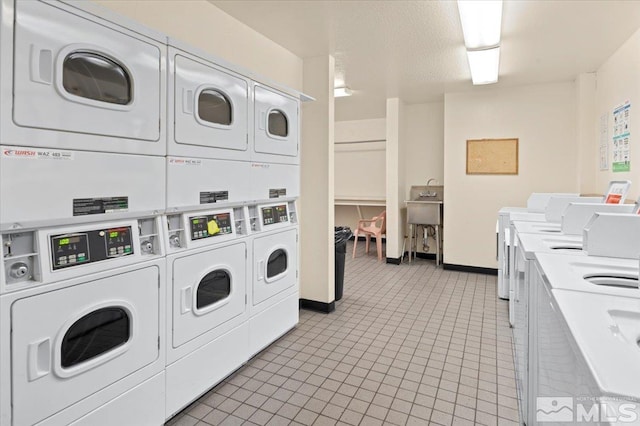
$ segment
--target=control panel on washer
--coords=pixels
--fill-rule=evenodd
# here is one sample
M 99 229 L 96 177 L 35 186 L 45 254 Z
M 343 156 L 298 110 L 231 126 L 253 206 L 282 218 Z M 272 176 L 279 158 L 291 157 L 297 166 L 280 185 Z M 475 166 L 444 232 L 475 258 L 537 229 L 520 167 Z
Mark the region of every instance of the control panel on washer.
M 125 256 L 133 254 L 133 250 L 131 230 L 130 226 L 123 227 L 86 231 L 88 232 L 55 235 L 50 237 L 50 241 L 53 265 L 54 270 L 100 261 L 112 258 Z
M 276 205 L 261 207 L 262 218 L 262 222 L 263 226 L 282 223 L 289 223 L 289 216 L 287 206 L 287 204 L 282 204 L 280 205 Z
M 232 234 L 233 232 L 233 218 L 231 212 L 222 212 L 224 213 L 219 213 L 189 217 L 190 231 L 191 241 L 218 236 Z

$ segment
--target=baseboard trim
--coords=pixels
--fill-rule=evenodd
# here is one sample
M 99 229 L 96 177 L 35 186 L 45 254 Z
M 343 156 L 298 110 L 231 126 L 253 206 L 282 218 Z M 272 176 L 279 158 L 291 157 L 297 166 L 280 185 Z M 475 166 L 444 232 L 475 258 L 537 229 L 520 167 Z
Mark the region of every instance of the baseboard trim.
M 488 275 L 492 275 L 497 276 L 498 272 L 497 268 L 488 268 L 472 266 L 460 265 L 443 263 L 443 269 L 446 270 L 460 271 L 463 272 L 476 273 Z
M 305 299 L 299 299 L 299 308 L 325 313 L 330 313 L 335 311 L 335 301 L 328 303 L 311 300 Z
M 436 257 L 435 253 L 430 253 L 416 252 L 415 254 L 414 252 L 414 257 L 422 259 L 429 259 L 434 260 L 437 258 Z M 408 256 L 408 252 L 407 251 L 406 256 Z
M 387 257 L 386 259 L 386 263 L 391 264 L 400 265 L 401 263 L 402 258 L 401 257 L 397 258 L 393 258 Z

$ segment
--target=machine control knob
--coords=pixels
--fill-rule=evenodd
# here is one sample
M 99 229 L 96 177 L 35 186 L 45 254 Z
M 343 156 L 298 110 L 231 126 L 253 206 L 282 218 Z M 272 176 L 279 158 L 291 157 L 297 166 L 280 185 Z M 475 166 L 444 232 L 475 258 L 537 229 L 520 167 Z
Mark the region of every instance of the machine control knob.
M 180 239 L 179 236 L 174 234 L 175 235 L 171 235 L 169 239 L 170 245 L 173 247 L 181 247 Z
M 27 264 L 23 262 L 18 262 L 13 264 L 10 268 L 9 274 L 12 278 L 16 279 L 20 279 L 23 278 L 28 275 L 29 271 L 29 268 Z
M 151 241 L 147 240 L 141 242 L 141 251 L 148 254 L 153 252 L 153 245 Z

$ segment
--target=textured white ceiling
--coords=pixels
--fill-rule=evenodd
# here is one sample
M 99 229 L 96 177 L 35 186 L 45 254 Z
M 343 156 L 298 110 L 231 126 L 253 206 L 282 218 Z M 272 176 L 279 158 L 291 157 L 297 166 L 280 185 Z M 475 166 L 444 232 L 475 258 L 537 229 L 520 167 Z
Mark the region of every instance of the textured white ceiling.
M 399 97 L 409 104 L 443 100 L 443 93 L 488 89 L 471 85 L 456 2 L 440 0 L 422 1 L 384 0 L 336 1 L 209 0 L 216 6 L 302 58 L 331 54 L 336 58 L 336 72 L 355 93 L 353 97 L 336 99 L 336 120 L 347 120 L 385 117 L 386 98 Z M 500 76 L 498 87 L 573 80 L 578 73 L 594 71 L 640 26 L 640 1 L 559 0 L 505 0 L 503 12 Z

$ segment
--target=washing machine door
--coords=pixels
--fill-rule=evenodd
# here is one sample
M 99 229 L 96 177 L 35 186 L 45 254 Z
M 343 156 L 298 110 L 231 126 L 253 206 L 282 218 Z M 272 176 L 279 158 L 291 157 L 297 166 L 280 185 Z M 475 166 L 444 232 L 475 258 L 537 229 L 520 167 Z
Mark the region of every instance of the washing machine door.
M 12 336 L 11 340 L 13 425 L 34 424 L 76 403 L 159 359 L 159 270 L 156 265 L 18 300 L 11 307 Z
M 286 290 L 296 286 L 297 282 L 297 229 L 292 229 L 285 231 L 261 237 L 256 237 L 254 241 L 254 250 L 255 270 L 253 284 L 253 306 L 257 305 L 275 297 Z
M 173 102 L 175 125 L 174 129 L 175 145 L 170 143 L 169 154 L 224 159 L 249 160 L 247 119 L 248 109 L 248 82 L 239 76 L 200 60 L 180 54 L 171 48 L 173 70 L 169 78 L 174 80 Z
M 144 143 L 132 141 L 129 148 L 122 150 L 132 153 L 151 153 L 152 145 L 161 147 L 164 142 L 160 140 L 162 72 L 163 53 L 160 46 L 149 39 L 137 38 L 129 33 L 94 22 L 79 15 L 70 13 L 52 4 L 39 1 L 18 1 L 16 5 L 14 56 L 14 91 L 13 120 L 19 126 L 57 131 L 109 136 L 144 141 Z M 66 146 L 63 139 L 55 146 L 85 150 L 109 151 L 109 146 Z M 39 140 L 35 139 L 29 143 L 37 145 Z
M 240 316 L 245 312 L 246 278 L 246 243 L 235 244 L 189 255 L 175 259 L 173 263 L 173 348 L 177 347 Z M 216 333 L 210 337 L 218 337 Z
M 260 161 L 290 164 L 299 164 L 298 121 L 298 101 L 294 98 L 262 86 L 256 85 L 254 91 L 255 136 L 252 157 L 252 161 Z

